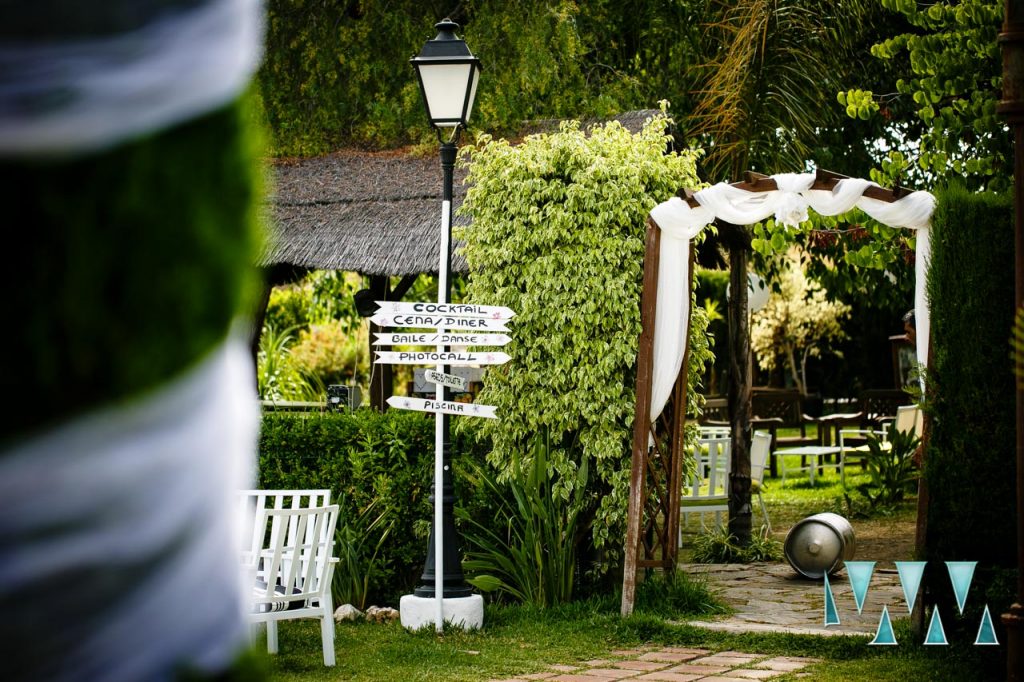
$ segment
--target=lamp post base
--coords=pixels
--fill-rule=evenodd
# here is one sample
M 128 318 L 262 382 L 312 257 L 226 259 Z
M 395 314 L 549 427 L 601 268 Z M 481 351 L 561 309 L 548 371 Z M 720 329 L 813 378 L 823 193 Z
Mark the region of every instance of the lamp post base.
M 466 630 L 474 630 L 482 627 L 484 618 L 483 598 L 478 593 L 467 597 L 443 598 L 443 620 L 450 625 Z M 405 595 L 400 598 L 400 618 L 402 626 L 413 631 L 429 626 L 433 627 L 436 623 L 436 599 Z

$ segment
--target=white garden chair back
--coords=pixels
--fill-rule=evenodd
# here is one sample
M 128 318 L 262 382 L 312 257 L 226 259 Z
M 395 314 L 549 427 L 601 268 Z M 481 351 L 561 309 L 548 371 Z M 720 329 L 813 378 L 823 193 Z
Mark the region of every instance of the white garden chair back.
M 913 432 L 915 436 L 921 437 L 923 430 L 923 414 L 920 408 L 916 405 L 908 405 L 898 407 L 895 419 L 895 429 L 902 432 Z
M 260 490 L 259 490 L 253 489 L 239 491 L 238 497 L 244 524 L 243 528 L 251 529 L 250 547 L 255 543 L 263 540 L 259 536 L 261 530 L 256 523 L 256 519 L 259 512 L 266 509 L 300 509 L 324 507 L 329 506 L 331 493 L 329 489 Z M 290 520 L 289 532 L 294 533 L 296 520 Z
M 273 654 L 278 652 L 277 620 L 312 617 L 320 619 L 324 664 L 332 667 L 335 663 L 333 607 L 331 585 L 336 558 L 332 557 L 333 539 L 338 517 L 338 506 L 306 508 L 264 508 L 256 511 L 252 546 L 243 553 L 243 566 L 247 583 L 252 589 L 250 624 L 266 623 L 268 651 Z

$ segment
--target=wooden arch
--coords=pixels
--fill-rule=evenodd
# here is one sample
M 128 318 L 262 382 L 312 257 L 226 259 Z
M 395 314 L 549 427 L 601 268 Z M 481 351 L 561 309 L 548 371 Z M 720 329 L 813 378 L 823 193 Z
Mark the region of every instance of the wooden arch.
M 635 423 L 633 432 L 630 487 L 626 535 L 621 615 L 632 614 L 639 571 L 655 568 L 671 571 L 677 566 L 683 456 L 683 433 L 686 420 L 686 395 L 688 383 L 689 339 L 685 340 L 683 361 L 668 402 L 656 422 L 652 424 L 650 407 L 653 381 L 653 350 L 660 249 L 660 227 L 648 216 L 641 304 L 641 331 L 638 347 Z M 731 482 L 732 488 L 750 489 L 748 443 L 736 443 L 736 434 L 749 430 L 750 387 L 746 380 L 746 393 L 738 397 L 737 404 L 746 405 L 746 427 L 739 426 L 740 415 L 733 411 L 733 454 L 746 461 L 746 468 L 734 467 L 733 478 L 746 479 Z M 744 180 L 731 185 L 749 192 L 765 192 L 778 190 L 777 182 L 769 176 L 747 171 Z M 909 192 L 897 185 L 893 190 L 871 185 L 865 191 L 863 196 L 892 203 Z M 839 181 L 849 176 L 819 169 L 810 189 L 832 191 Z M 691 189 L 682 189 L 678 194 L 693 208 L 700 206 Z M 688 292 L 692 292 L 694 272 L 693 248 L 691 243 Z

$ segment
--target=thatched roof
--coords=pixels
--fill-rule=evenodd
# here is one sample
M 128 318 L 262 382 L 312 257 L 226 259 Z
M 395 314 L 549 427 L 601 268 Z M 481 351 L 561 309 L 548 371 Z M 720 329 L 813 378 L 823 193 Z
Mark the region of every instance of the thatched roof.
M 274 164 L 274 191 L 271 204 L 274 237 L 260 263 L 266 266 L 284 263 L 312 268 L 353 271 L 371 275 L 402 275 L 438 272 L 440 222 L 443 178 L 438 156 L 423 158 L 395 152 L 373 153 L 345 151 L 321 157 L 294 161 L 280 161 Z M 464 171 L 456 168 L 453 205 L 457 208 L 465 195 Z M 452 262 L 453 272 L 465 272 L 467 267 L 464 259 L 455 252 Z M 465 219 L 455 217 L 455 224 L 465 224 Z
M 419 157 L 400 152 L 366 152 L 344 151 L 317 158 L 275 161 L 273 168 L 273 195 L 269 207 L 273 237 L 259 264 L 265 266 L 285 264 L 309 268 L 352 271 L 370 275 L 398 276 L 438 272 L 442 183 L 439 156 Z M 656 109 L 628 112 L 614 118 L 633 133 L 638 132 Z M 551 119 L 528 122 L 523 134 L 557 131 L 559 120 Z M 465 195 L 464 170 L 456 168 L 453 203 L 457 209 Z M 452 260 L 453 272 L 468 272 L 467 264 L 455 248 Z M 455 225 L 468 224 L 467 219 L 455 216 Z M 604 121 L 585 119 L 584 128 Z

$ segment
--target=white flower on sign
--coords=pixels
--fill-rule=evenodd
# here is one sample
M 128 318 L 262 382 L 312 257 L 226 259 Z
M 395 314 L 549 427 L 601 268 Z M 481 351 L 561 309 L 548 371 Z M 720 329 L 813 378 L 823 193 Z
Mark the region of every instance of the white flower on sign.
M 800 223 L 805 222 L 808 218 L 808 204 L 805 198 L 801 194 L 793 192 L 785 192 L 781 194 L 775 213 L 775 221 L 791 227 L 798 227 Z

